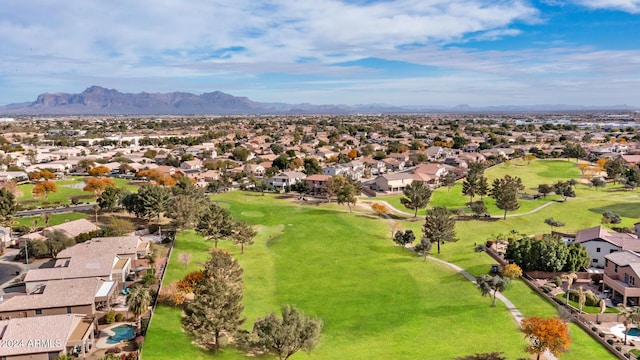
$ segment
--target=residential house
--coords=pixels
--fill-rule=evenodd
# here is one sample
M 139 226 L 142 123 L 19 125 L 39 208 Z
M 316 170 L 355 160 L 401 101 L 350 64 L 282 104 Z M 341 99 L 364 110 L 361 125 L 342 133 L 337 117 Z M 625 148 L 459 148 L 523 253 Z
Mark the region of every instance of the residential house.
M 95 315 L 96 309 L 111 304 L 116 296 L 116 282 L 93 278 L 85 278 L 81 279 L 71 279 L 47 281 L 33 288 L 33 290 L 24 295 L 17 295 L 0 302 L 0 319 L 68 314 Z
M 20 171 L 3 171 L 1 172 L 0 173 L 0 182 L 2 183 L 14 181 L 17 182 L 25 181 L 29 179 L 28 175 L 26 172 Z
M 77 236 L 83 233 L 87 233 L 93 231 L 100 230 L 100 228 L 90 221 L 86 219 L 77 219 L 79 220 L 68 221 L 58 225 L 46 227 L 40 231 L 23 235 L 18 238 L 16 242 L 18 246 L 21 246 L 22 241 L 29 240 L 39 240 L 43 241 L 47 239 L 47 237 L 51 235 L 55 232 L 60 232 L 69 239 L 73 239 Z
M 414 180 L 413 175 L 409 173 L 389 173 L 376 177 L 372 186 L 372 190 L 384 192 L 398 192 L 403 191 L 405 187 L 412 183 Z
M 316 174 L 305 177 L 305 180 L 309 187 L 310 191 L 313 195 L 317 195 L 321 194 L 331 178 L 331 176 L 322 174 Z
M 625 250 L 640 251 L 640 241 L 637 234 L 640 230 L 640 223 L 635 224 L 636 234 L 612 232 L 601 226 L 598 226 L 580 231 L 576 235 L 575 242 L 580 244 L 586 248 L 591 258 L 591 267 L 602 268 L 605 266 L 605 256 L 611 253 Z
M 426 175 L 425 179 L 429 179 L 427 181 L 428 184 L 437 185 L 440 183 L 440 179 L 445 176 L 450 169 L 453 169 L 449 165 L 445 165 L 437 163 L 429 163 L 425 164 L 420 164 L 415 167 L 411 173 L 421 175 Z
M 243 169 L 246 174 L 248 175 L 262 177 L 260 176 L 264 176 L 266 170 L 265 167 L 260 164 L 246 164 Z
M 293 171 L 285 171 L 287 172 L 282 172 L 268 179 L 267 182 L 269 185 L 277 189 L 283 189 L 287 187 L 292 186 L 305 179 L 307 177 L 304 173 Z
M 620 302 L 626 306 L 636 306 L 640 304 L 640 254 L 632 251 L 625 250 L 612 253 L 605 256 L 604 272 L 603 279 L 603 291 L 611 291 L 611 298 L 614 303 Z
M 387 171 L 391 172 L 396 171 L 400 171 L 404 169 L 406 165 L 404 161 L 400 161 L 394 158 L 387 157 L 389 158 L 387 158 L 380 160 L 385 164 Z
M 84 359 L 94 345 L 97 331 L 97 323 L 96 318 L 77 314 L 62 314 L 48 316 L 36 317 L 14 318 L 0 321 L 0 330 L 2 346 L 0 346 L 0 359 L 21 359 L 46 360 L 55 359 L 64 354 L 74 354 Z
M 203 165 L 202 161 L 198 159 L 193 159 L 195 160 L 183 161 L 180 165 L 180 169 L 189 170 L 197 170 L 202 169 Z

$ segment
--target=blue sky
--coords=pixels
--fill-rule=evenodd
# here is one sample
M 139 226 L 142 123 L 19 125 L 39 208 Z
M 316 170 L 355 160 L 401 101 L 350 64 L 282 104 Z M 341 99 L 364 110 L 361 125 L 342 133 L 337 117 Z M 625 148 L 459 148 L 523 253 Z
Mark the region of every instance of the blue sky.
M 156 92 L 185 91 L 199 94 L 217 90 L 263 102 L 331 104 L 454 105 L 467 104 L 471 106 L 561 104 L 606 106 L 625 104 L 640 107 L 640 0 L 377 0 L 291 0 L 271 1 L 249 0 L 66 0 L 4 1 L 0 9 L 0 104 L 33 101 L 40 92 L 80 92 L 93 84 L 128 92 Z

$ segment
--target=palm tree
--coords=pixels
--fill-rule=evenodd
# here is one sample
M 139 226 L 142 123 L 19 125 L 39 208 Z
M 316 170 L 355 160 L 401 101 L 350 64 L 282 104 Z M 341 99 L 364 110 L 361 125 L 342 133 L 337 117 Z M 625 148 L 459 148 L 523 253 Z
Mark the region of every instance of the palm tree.
M 572 284 L 577 278 L 578 277 L 577 274 L 573 273 L 569 274 L 562 275 L 562 278 L 567 281 L 566 301 L 566 304 L 568 304 L 569 300 L 569 296 Z
M 620 313 L 625 319 L 623 323 L 625 327 L 625 333 L 624 344 L 627 345 L 627 333 L 632 324 L 638 324 L 640 321 L 640 307 L 635 306 L 629 310 L 623 303 L 619 303 L 618 306 Z
M 95 215 L 95 223 L 97 227 L 98 225 L 98 215 L 100 208 L 101 207 L 97 204 L 96 203 L 93 207 L 93 208 Z
M 136 318 L 137 326 L 139 330 L 140 327 L 140 317 L 147 312 L 152 300 L 149 288 L 142 286 L 138 286 L 130 289 L 130 292 L 127 299 L 128 310 L 133 313 Z
M 584 305 L 586 301 L 586 293 L 583 288 L 582 285 L 577 291 L 578 296 L 579 310 L 580 314 L 582 314 L 582 310 Z

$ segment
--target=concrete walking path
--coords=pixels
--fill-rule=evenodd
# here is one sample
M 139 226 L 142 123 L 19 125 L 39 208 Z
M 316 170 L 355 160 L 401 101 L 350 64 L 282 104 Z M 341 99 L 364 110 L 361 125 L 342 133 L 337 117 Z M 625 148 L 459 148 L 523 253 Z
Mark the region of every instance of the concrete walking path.
M 521 321 L 525 318 L 522 314 L 513 303 L 509 300 L 501 293 L 497 291 L 496 298 L 503 302 L 506 306 L 512 316 L 519 326 L 521 325 Z M 461 274 L 466 278 L 475 284 L 477 284 L 476 279 L 474 276 L 462 268 L 456 265 L 437 258 L 430 256 L 425 257 L 430 260 L 447 266 L 457 271 Z M 544 359 L 549 360 L 558 360 L 555 356 L 548 351 L 543 352 Z

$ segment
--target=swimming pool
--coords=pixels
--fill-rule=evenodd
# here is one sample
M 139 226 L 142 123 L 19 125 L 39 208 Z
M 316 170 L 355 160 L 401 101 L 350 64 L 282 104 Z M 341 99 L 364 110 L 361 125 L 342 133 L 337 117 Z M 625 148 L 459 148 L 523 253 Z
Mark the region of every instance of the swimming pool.
M 117 344 L 124 340 L 129 340 L 133 338 L 135 334 L 135 327 L 130 325 L 120 325 L 110 329 L 110 331 L 114 332 L 114 335 L 108 337 L 107 341 L 106 339 L 107 344 Z

